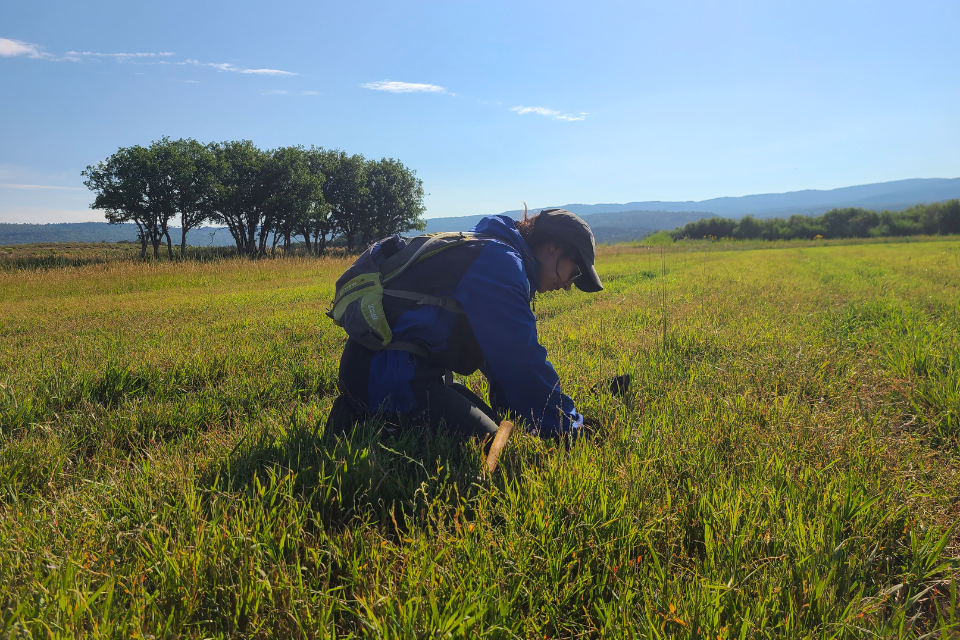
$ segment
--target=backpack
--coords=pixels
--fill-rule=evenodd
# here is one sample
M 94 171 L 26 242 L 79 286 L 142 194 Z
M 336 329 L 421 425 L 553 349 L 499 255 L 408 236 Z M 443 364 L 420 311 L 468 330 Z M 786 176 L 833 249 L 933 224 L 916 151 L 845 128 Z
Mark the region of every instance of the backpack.
M 460 302 L 450 297 L 429 295 L 411 291 L 383 288 L 391 281 L 413 266 L 420 264 L 441 252 L 478 238 L 487 237 L 471 232 L 441 232 L 409 238 L 394 235 L 371 246 L 340 276 L 335 285 L 335 296 L 327 316 L 344 329 L 349 337 L 371 350 L 398 350 L 407 351 L 429 358 L 429 354 L 417 345 L 393 340 L 393 334 L 384 311 L 384 295 L 436 306 L 458 314 L 465 313 Z

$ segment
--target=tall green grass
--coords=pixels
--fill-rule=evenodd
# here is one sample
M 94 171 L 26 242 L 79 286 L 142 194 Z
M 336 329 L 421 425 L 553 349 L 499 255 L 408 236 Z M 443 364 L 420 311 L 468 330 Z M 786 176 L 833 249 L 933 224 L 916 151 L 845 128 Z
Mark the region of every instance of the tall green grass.
M 569 447 L 518 434 L 491 479 L 481 474 L 482 447 L 416 428 L 385 435 L 373 419 L 344 439 L 325 436 L 322 425 L 332 403 L 342 335 L 323 315 L 345 261 L 306 259 L 103 265 L 0 274 L 0 634 L 9 637 L 801 637 L 955 637 L 958 632 L 958 367 L 960 242 L 783 247 L 766 251 L 725 251 L 681 243 L 661 250 L 632 246 L 602 247 L 598 267 L 607 289 L 601 294 L 555 293 L 537 300 L 541 339 L 580 408 L 603 424 L 600 434 Z M 625 398 L 588 392 L 599 380 L 618 373 L 631 373 L 635 382 Z M 483 393 L 484 382 L 476 375 L 464 382 Z

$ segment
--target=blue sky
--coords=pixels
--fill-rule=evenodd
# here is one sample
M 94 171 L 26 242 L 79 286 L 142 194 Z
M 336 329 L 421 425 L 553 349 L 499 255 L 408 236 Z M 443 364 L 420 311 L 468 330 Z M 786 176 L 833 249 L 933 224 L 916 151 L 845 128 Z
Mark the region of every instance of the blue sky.
M 394 157 L 415 169 L 425 185 L 428 217 L 493 213 L 521 206 L 654 200 L 688 200 L 813 188 L 822 189 L 907 178 L 960 176 L 960 3 L 956 2 L 530 2 L 202 2 L 5 0 L 0 6 L 0 223 L 100 220 L 79 172 L 125 145 L 145 144 L 164 135 L 209 141 L 247 138 L 264 148 L 296 144 L 336 147 L 373 158 Z

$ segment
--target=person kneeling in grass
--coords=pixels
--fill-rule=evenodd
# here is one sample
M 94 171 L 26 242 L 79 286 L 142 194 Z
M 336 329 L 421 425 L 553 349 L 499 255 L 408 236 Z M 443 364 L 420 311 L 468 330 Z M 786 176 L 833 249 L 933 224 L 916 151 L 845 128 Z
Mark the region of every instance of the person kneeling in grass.
M 584 417 L 577 410 L 571 397 L 562 392 L 557 375 L 537 337 L 536 318 L 531 308 L 535 294 L 577 286 L 583 292 L 599 292 L 603 288 L 595 268 L 595 239 L 589 226 L 579 217 L 564 209 L 548 209 L 519 221 L 503 215 L 485 217 L 467 234 L 454 238 L 452 246 L 406 264 L 397 277 L 385 276 L 382 303 L 392 340 L 388 346 L 348 339 L 341 358 L 338 384 L 340 392 L 326 425 L 329 435 L 344 433 L 371 414 L 400 414 L 402 423 L 428 424 L 435 429 L 442 426 L 463 439 L 496 434 L 499 417 L 509 411 L 542 437 L 576 436 L 584 427 Z M 489 381 L 490 406 L 461 383 L 453 381 L 452 371 L 467 376 L 480 369 Z M 362 257 L 381 265 L 385 255 L 399 251 L 406 241 L 396 236 L 373 245 Z M 379 319 L 372 306 L 366 320 Z

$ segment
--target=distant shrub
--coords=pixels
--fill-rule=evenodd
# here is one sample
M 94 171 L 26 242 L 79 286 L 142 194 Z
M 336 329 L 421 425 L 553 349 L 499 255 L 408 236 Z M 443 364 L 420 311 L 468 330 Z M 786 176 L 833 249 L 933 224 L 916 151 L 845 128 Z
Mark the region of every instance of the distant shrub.
M 787 219 L 780 218 L 758 219 L 748 215 L 738 221 L 732 218 L 714 217 L 688 223 L 672 232 L 673 239 L 697 239 L 730 237 L 743 240 L 754 239 L 773 240 L 858 238 L 921 235 L 941 235 L 960 234 L 960 200 L 955 199 L 946 202 L 929 204 L 919 204 L 898 212 L 885 211 L 879 212 L 861 208 L 835 208 L 819 216 L 792 215 Z
M 642 244 L 649 246 L 660 246 L 673 244 L 674 240 L 673 234 L 668 231 L 660 231 L 647 236 L 642 240 Z

